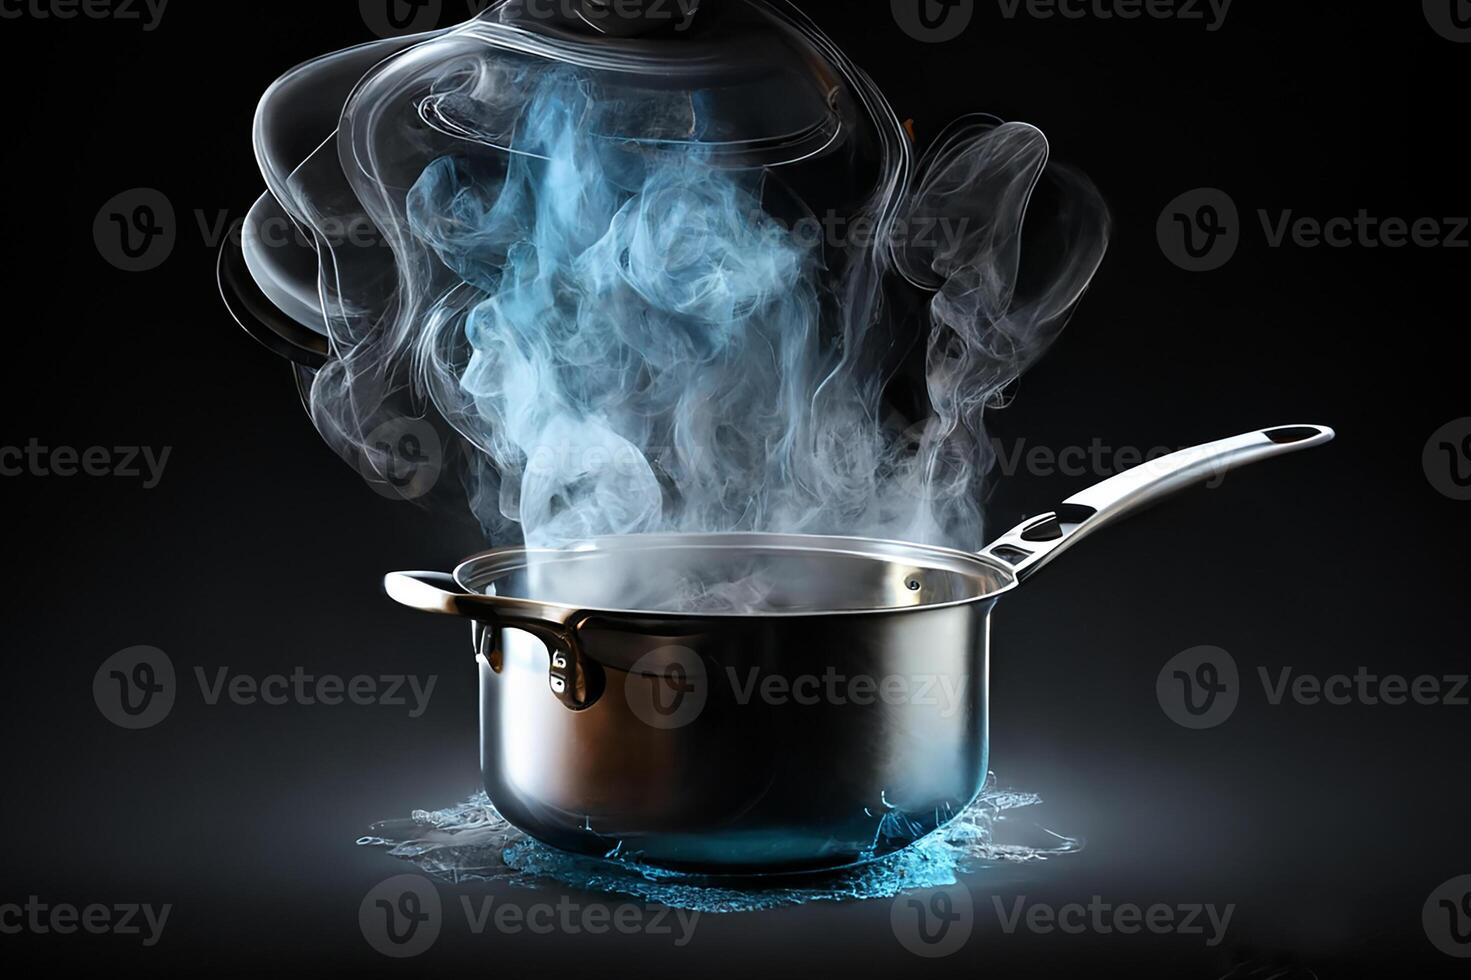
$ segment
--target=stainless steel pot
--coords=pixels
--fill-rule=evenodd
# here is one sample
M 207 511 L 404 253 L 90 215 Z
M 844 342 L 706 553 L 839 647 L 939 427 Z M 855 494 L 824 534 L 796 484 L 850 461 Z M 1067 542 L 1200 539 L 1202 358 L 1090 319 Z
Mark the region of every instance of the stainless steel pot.
M 976 797 L 988 773 L 988 623 L 994 603 L 1074 543 L 1151 502 L 1237 466 L 1327 443 L 1335 434 L 1320 426 L 1287 426 L 1250 433 L 1146 463 L 1071 498 L 1054 512 L 1030 519 L 977 555 L 936 547 L 855 538 L 765 534 L 634 536 L 598 540 L 559 551 L 498 550 L 470 559 L 450 575 L 410 572 L 388 575 L 387 592 L 404 606 L 471 619 L 481 682 L 482 768 L 486 791 L 505 818 L 527 833 L 557 848 L 685 871 L 742 874 L 812 871 L 862 863 L 903 848 L 947 823 Z M 663 612 L 690 583 L 761 582 L 759 612 Z M 632 591 L 654 598 L 625 609 L 611 601 Z

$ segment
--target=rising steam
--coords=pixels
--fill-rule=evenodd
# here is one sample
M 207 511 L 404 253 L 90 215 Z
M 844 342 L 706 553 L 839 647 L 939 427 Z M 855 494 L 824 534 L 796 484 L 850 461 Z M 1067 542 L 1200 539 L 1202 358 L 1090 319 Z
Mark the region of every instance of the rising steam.
M 384 84 L 361 86 L 343 117 L 337 192 L 348 190 L 391 247 L 392 262 L 378 266 L 324 252 L 323 301 L 336 357 L 316 378 L 310 396 L 319 428 L 346 455 L 377 452 L 365 435 L 406 399 L 432 408 L 463 443 L 470 506 L 492 540 L 555 547 L 598 536 L 663 531 L 767 531 L 860 534 L 975 548 L 984 543 L 980 504 L 991 459 L 984 417 L 1057 337 L 1102 260 L 1109 230 L 1105 207 L 1087 179 L 1049 163 L 1046 139 L 1035 127 L 975 116 L 949 129 L 916 167 L 901 136 L 887 146 L 872 193 L 835 220 L 796 204 L 779 167 L 737 167 L 714 152 L 698 93 L 611 94 L 591 69 L 520 52 L 487 57 L 485 33 L 472 24 L 436 41 L 440 50 Z M 309 166 L 273 187 L 311 224 L 325 195 Z M 828 51 L 884 131 L 899 134 L 896 118 L 865 75 Z M 908 350 L 922 375 L 920 409 L 890 397 Z M 679 140 L 624 139 L 620 133 L 680 132 Z M 849 235 L 862 219 L 874 233 Z

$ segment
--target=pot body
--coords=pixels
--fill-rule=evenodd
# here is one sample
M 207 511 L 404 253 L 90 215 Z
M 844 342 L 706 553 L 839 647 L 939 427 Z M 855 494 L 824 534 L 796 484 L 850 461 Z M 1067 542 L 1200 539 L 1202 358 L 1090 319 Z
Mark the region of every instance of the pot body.
M 570 711 L 547 687 L 552 651 L 533 635 L 513 629 L 478 628 L 483 774 L 487 794 L 507 820 L 530 835 L 559 849 L 680 871 L 731 874 L 802 873 L 859 864 L 901 849 L 948 822 L 978 796 L 987 775 L 988 624 L 994 598 L 973 602 L 854 615 L 665 620 L 594 616 L 579 629 L 583 653 L 600 667 L 606 687 L 598 700 L 584 711 Z

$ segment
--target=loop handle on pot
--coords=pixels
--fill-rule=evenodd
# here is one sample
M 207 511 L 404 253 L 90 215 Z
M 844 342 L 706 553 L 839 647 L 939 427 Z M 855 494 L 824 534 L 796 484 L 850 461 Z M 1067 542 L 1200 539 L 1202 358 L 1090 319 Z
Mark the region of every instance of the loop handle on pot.
M 985 549 L 982 553 L 1013 568 L 1019 581 L 1023 581 L 1086 536 L 1188 487 L 1220 479 L 1227 471 L 1246 464 L 1326 444 L 1336 438 L 1333 429 L 1316 425 L 1277 426 L 1170 454 L 1131 469 L 1068 499 L 1054 512 L 1029 519 Z
M 601 666 L 583 653 L 576 624 L 584 617 L 574 610 L 520 599 L 464 592 L 452 575 L 430 572 L 399 572 L 386 575 L 383 586 L 390 597 L 401 604 L 421 611 L 470 619 L 484 630 L 477 630 L 477 649 L 493 666 L 502 663 L 502 630 L 509 628 L 529 633 L 547 645 L 550 663 L 548 681 L 552 693 L 573 711 L 589 709 L 602 695 L 605 681 Z

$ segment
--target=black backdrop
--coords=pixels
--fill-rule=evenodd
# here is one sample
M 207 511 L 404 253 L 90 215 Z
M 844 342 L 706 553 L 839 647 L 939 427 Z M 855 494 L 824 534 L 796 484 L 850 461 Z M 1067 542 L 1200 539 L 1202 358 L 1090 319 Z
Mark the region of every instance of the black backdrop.
M 177 1 L 150 31 L 127 19 L 40 17 L 16 4 L 0 22 L 7 233 L 0 238 L 8 308 L 2 444 L 172 449 L 162 482 L 27 474 L 0 479 L 7 535 L 1 902 L 172 904 L 158 945 L 119 935 L 0 934 L 0 957 L 160 969 L 486 969 L 527 973 L 786 976 L 822 971 L 1053 976 L 1103 969 L 1202 977 L 1294 965 L 1328 977 L 1372 969 L 1448 975 L 1465 967 L 1431 946 L 1420 913 L 1433 889 L 1470 869 L 1465 706 L 1270 704 L 1256 672 L 1465 674 L 1467 504 L 1438 491 L 1421 458 L 1434 431 L 1468 414 L 1463 289 L 1469 251 L 1462 247 L 1269 247 L 1256 213 L 1446 219 L 1470 213 L 1461 136 L 1470 46 L 1440 36 L 1419 4 L 1235 3 L 1219 29 L 1182 19 L 1039 18 L 983 1 L 961 39 L 929 45 L 904 34 L 883 2 L 804 5 L 884 88 L 923 140 L 971 109 L 1034 122 L 1105 191 L 1117 223 L 1111 256 L 1068 334 L 994 422 L 1003 446 L 1182 446 L 1268 424 L 1323 421 L 1340 431 L 1334 446 L 1230 478 L 1086 546 L 999 608 L 994 630 L 992 765 L 1003 783 L 1042 794 L 1047 825 L 1087 840 L 1083 853 L 1033 869 L 1003 868 L 971 878 L 976 935 L 955 955 L 915 959 L 889 929 L 889 902 L 705 918 L 686 949 L 663 938 L 445 934 L 425 956 L 398 965 L 369 949 L 358 929 L 357 905 L 370 886 L 405 867 L 352 843 L 371 821 L 461 799 L 477 786 L 474 678 L 461 627 L 402 613 L 381 596 L 377 579 L 389 567 L 445 567 L 478 545 L 467 531 L 374 495 L 311 431 L 284 366 L 241 334 L 220 306 L 204 222 L 239 216 L 261 190 L 248 142 L 254 100 L 279 73 L 305 58 L 371 38 L 357 5 Z M 421 719 L 391 707 L 206 705 L 193 686 L 194 667 L 240 671 L 440 675 L 430 709 Z M 1226 942 L 1208 948 L 1199 936 L 1004 934 L 991 896 L 1037 901 L 1235 904 Z M 1173 725 L 1156 700 L 1155 675 L 1176 652 L 1206 644 L 1229 650 L 1242 671 L 1241 704 L 1226 725 L 1200 732 Z M 181 675 L 173 714 L 151 730 L 122 731 L 98 712 L 90 686 L 104 659 L 136 644 L 166 650 Z M 1224 189 L 1241 209 L 1241 248 L 1216 272 L 1183 272 L 1161 250 L 1155 226 L 1171 199 L 1200 186 Z M 93 218 L 115 193 L 156 187 L 176 209 L 178 245 L 157 270 L 127 274 L 104 260 L 93 238 Z M 996 527 L 1047 508 L 1094 478 L 1034 471 L 1006 476 L 990 504 Z

